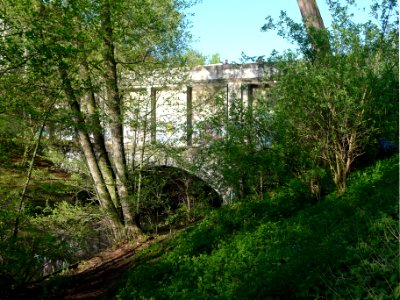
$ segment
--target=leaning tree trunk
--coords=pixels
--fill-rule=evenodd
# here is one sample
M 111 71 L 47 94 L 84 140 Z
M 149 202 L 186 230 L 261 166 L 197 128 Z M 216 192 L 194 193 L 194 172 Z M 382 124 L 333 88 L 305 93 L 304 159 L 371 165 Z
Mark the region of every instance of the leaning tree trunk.
M 82 115 L 81 109 L 74 92 L 70 81 L 68 77 L 68 72 L 61 62 L 59 66 L 59 71 L 63 84 L 63 89 L 69 101 L 71 109 L 74 115 L 79 142 L 83 153 L 85 157 L 90 174 L 93 180 L 95 189 L 97 193 L 100 204 L 106 211 L 109 215 L 113 233 L 117 238 L 120 234 L 123 224 L 122 220 L 112 200 L 98 165 L 95 153 L 89 136 L 85 130 L 86 125 Z
M 113 37 L 113 32 L 111 20 L 111 10 L 109 2 L 106 1 L 101 11 L 103 42 L 104 40 L 104 56 L 106 64 L 105 76 L 107 95 L 106 105 L 108 109 L 110 120 L 109 124 L 111 133 L 111 143 L 113 163 L 115 168 L 117 189 L 121 204 L 122 211 L 126 228 L 135 236 L 141 231 L 135 224 L 134 219 L 134 212 L 130 206 L 128 196 L 129 196 L 127 183 L 128 178 L 123 140 L 123 127 L 122 123 L 123 119 L 121 107 L 122 103 L 119 91 L 117 71 L 117 63 L 115 57 L 115 49 Z
M 313 27 L 316 29 L 323 29 L 325 28 L 322 17 L 321 17 L 319 9 L 317 5 L 316 0 L 297 0 L 298 5 L 304 22 L 305 22 L 307 29 L 311 27 Z
M 117 209 L 119 210 L 121 206 L 117 195 L 116 190 L 115 176 L 111 166 L 111 164 L 108 153 L 107 153 L 105 141 L 101 124 L 98 111 L 98 107 L 96 103 L 96 100 L 92 85 L 88 66 L 85 61 L 84 66 L 84 70 L 85 76 L 89 84 L 89 93 L 82 100 L 84 104 L 87 111 L 87 115 L 86 116 L 90 125 L 92 136 L 93 134 L 93 145 L 96 156 L 98 163 L 99 168 L 101 172 L 107 187 L 108 191 L 113 202 Z
M 317 51 L 317 53 L 324 54 L 330 53 L 329 39 L 325 31 L 324 33 L 325 28 L 324 23 L 319 10 L 316 0 L 297 0 L 298 5 L 311 43 L 313 49 Z

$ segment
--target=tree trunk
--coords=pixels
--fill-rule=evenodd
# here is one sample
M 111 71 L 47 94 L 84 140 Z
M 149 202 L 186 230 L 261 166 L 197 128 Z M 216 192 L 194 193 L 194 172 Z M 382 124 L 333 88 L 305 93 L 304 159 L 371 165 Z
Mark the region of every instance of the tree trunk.
M 330 53 L 329 39 L 325 31 L 323 31 L 325 28 L 316 0 L 297 0 L 298 5 L 309 37 L 311 45 L 318 53 L 325 54 Z
M 134 213 L 129 204 L 127 183 L 128 179 L 126 167 L 126 162 L 123 139 L 123 119 L 121 107 L 122 105 L 118 86 L 117 65 L 115 57 L 115 49 L 113 37 L 113 32 L 111 20 L 111 13 L 112 13 L 109 2 L 106 0 L 101 12 L 103 40 L 104 44 L 104 55 L 106 63 L 105 77 L 107 94 L 107 99 L 106 104 L 110 118 L 110 123 L 112 150 L 112 155 L 116 176 L 116 181 L 118 193 L 120 199 L 125 225 L 135 236 L 139 233 L 139 228 L 135 225 L 133 213 Z
M 321 17 L 319 9 L 317 5 L 316 0 L 297 0 L 298 5 L 304 22 L 307 28 L 307 30 L 312 27 L 318 30 L 319 29 L 325 29 L 325 28 L 322 17 Z
M 111 167 L 111 163 L 106 149 L 105 140 L 103 134 L 103 130 L 101 125 L 99 116 L 96 108 L 96 104 L 95 95 L 91 83 L 91 79 L 89 73 L 88 66 L 85 64 L 84 66 L 86 77 L 89 83 L 89 87 L 90 91 L 88 95 L 84 98 L 84 103 L 87 110 L 87 117 L 90 124 L 92 131 L 94 143 L 93 143 L 99 167 L 105 182 L 111 198 L 113 202 L 117 209 L 120 209 L 120 203 L 118 197 L 116 193 L 116 189 L 115 176 Z
M 85 131 L 85 122 L 82 116 L 80 106 L 76 98 L 65 67 L 60 64 L 59 67 L 59 72 L 63 82 L 63 89 L 69 101 L 71 109 L 74 114 L 74 118 L 76 123 L 76 128 L 80 145 L 86 160 L 89 171 L 93 180 L 100 204 L 107 212 L 109 215 L 113 232 L 116 237 L 119 237 L 123 224 L 120 216 L 112 200 L 98 165 L 95 153 L 91 143 L 89 135 Z
M 37 155 L 37 153 L 43 134 L 44 129 L 46 122 L 47 117 L 45 117 L 45 119 L 42 124 L 39 130 L 39 135 L 35 144 L 35 146 L 29 166 L 25 183 L 23 187 L 23 190 L 21 194 L 20 199 L 17 215 L 14 226 L 13 238 L 16 239 L 18 236 L 20 217 L 26 195 L 27 190 L 31 177 L 35 160 Z

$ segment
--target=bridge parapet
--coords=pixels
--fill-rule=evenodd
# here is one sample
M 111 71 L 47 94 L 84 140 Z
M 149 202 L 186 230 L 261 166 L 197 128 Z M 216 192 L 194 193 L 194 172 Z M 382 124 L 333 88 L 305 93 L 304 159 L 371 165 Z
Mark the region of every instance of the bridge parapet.
M 271 70 L 262 65 L 256 64 L 216 64 L 212 65 L 198 66 L 188 71 L 190 80 L 193 84 L 203 82 L 219 81 L 224 80 L 228 82 L 230 81 L 239 80 L 244 82 L 247 81 L 259 81 L 266 77 Z

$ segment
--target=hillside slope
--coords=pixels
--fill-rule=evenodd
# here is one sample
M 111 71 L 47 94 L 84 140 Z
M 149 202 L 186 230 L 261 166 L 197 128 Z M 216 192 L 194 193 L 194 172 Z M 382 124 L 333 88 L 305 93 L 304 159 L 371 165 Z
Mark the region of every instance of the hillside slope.
M 373 167 L 354 173 L 351 178 L 348 191 L 339 198 L 334 194 L 330 194 L 317 204 L 310 204 L 298 183 L 294 182 L 281 190 L 273 197 L 260 202 L 244 201 L 214 212 L 197 226 L 187 230 L 165 244 L 154 244 L 140 255 L 151 260 L 131 270 L 119 290 L 116 299 L 280 299 L 297 298 L 320 299 L 330 298 L 347 299 L 395 299 L 400 297 L 398 266 L 398 212 L 399 198 L 398 155 L 389 159 L 377 162 Z
M 34 295 L 39 299 L 288 299 L 295 298 L 318 299 L 398 299 L 400 295 L 398 265 L 399 164 L 398 156 L 379 162 L 374 166 L 354 174 L 351 178 L 348 192 L 339 198 L 332 193 L 316 204 L 311 203 L 302 185 L 298 181 L 293 181 L 277 192 L 274 196 L 263 201 L 245 201 L 216 210 L 200 223 L 168 237 L 156 240 L 152 239 L 134 246 L 126 246 L 108 253 L 100 254 L 73 272 L 51 280 L 15 296 L 22 299 Z

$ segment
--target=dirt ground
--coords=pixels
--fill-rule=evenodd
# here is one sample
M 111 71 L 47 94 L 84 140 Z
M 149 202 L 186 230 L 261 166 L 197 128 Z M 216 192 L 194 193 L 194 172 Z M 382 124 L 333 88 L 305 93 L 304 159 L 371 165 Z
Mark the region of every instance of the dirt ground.
M 127 271 L 139 263 L 135 258 L 137 251 L 149 246 L 156 239 L 150 238 L 145 241 L 132 244 L 126 244 L 116 249 L 103 251 L 91 259 L 81 262 L 73 267 L 67 272 L 61 275 L 61 280 L 55 280 L 51 277 L 36 286 L 10 298 L 11 299 L 111 299 L 116 291 L 116 286 Z

